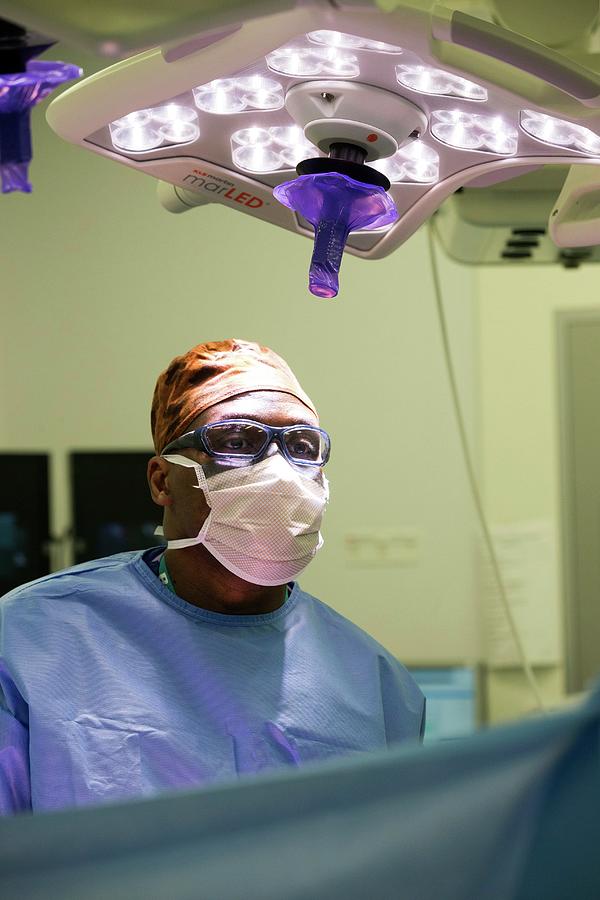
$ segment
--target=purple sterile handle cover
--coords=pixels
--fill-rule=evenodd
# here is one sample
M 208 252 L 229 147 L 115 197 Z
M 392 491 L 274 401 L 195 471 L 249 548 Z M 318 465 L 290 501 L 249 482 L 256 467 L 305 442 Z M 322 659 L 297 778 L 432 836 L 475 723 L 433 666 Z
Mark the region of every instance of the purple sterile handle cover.
M 338 275 L 347 238 L 351 231 L 373 229 L 389 225 L 398 219 L 399 215 L 392 198 L 382 187 L 361 182 L 337 172 L 302 175 L 295 179 L 277 186 L 274 190 L 274 196 L 283 204 L 299 213 L 312 224 L 315 230 L 314 247 L 310 266 L 309 289 L 316 296 L 329 298 L 336 297 L 339 288 Z
M 14 191 L 31 192 L 31 185 L 28 179 L 28 167 L 32 156 L 30 126 L 30 110 L 63 82 L 80 77 L 83 71 L 76 65 L 54 61 L 31 60 L 27 62 L 26 71 L 21 72 L 0 74 L 0 176 L 3 194 Z

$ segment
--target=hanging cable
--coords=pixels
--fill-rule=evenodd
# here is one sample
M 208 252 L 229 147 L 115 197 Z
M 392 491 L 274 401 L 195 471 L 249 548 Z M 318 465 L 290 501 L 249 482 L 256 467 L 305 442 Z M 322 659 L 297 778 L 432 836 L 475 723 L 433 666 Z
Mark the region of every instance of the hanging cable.
M 493 541 L 486 517 L 468 441 L 465 423 L 460 400 L 450 343 L 448 328 L 443 304 L 440 281 L 434 242 L 434 227 L 431 218 L 427 226 L 428 243 L 437 312 L 440 328 L 447 371 L 455 415 L 470 488 L 483 534 L 484 541 L 490 560 L 494 577 L 498 588 L 499 594 L 516 647 L 521 666 L 535 700 L 537 709 L 543 711 L 545 707 L 537 681 L 529 661 L 511 608 Z

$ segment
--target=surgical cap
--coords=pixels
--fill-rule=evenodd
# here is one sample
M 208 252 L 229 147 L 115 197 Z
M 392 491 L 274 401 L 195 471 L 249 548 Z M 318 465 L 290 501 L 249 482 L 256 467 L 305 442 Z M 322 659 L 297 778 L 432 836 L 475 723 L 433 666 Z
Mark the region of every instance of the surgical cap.
M 151 410 L 151 425 L 155 450 L 158 455 L 173 440 L 186 432 L 193 421 L 206 409 L 222 401 L 247 392 L 265 390 L 284 392 L 296 398 L 317 416 L 314 405 L 303 390 L 286 362 L 272 350 L 256 343 L 235 339 L 200 344 L 174 359 L 157 380 Z

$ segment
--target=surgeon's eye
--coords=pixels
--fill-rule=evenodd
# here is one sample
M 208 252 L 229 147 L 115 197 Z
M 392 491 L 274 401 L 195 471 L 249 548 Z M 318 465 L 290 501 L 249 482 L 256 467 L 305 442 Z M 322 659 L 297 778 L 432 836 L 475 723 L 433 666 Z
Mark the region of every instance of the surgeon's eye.
M 263 430 L 255 426 L 233 425 L 216 425 L 206 431 L 206 440 L 210 450 L 216 453 L 227 455 L 254 455 L 261 450 L 265 442 L 265 434 Z
M 320 442 L 312 438 L 302 437 L 304 438 L 293 438 L 287 441 L 287 447 L 291 456 L 296 459 L 303 459 L 311 461 L 315 461 L 319 459 L 320 455 Z
M 302 441 L 298 441 L 291 444 L 290 451 L 294 456 L 299 457 L 305 456 L 310 458 L 315 456 L 315 448 L 311 446 L 308 442 Z
M 221 452 L 234 452 L 238 453 L 245 452 L 252 452 L 252 445 L 248 440 L 241 436 L 237 435 L 221 442 L 220 441 Z

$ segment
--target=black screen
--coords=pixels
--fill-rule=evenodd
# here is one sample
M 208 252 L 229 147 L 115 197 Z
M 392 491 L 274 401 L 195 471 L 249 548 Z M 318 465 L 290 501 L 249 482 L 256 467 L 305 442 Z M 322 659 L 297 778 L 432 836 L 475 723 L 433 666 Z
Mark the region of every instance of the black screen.
M 162 543 L 162 539 L 154 536 L 154 528 L 162 522 L 162 511 L 151 499 L 146 477 L 147 464 L 154 451 L 73 452 L 70 459 L 75 545 L 75 562 L 79 563 L 125 551 L 142 549 Z
M 49 562 L 48 543 L 49 539 L 48 454 L 30 454 L 0 453 L 3 476 L 3 484 L 0 496 L 0 595 L 20 585 L 49 573 Z

